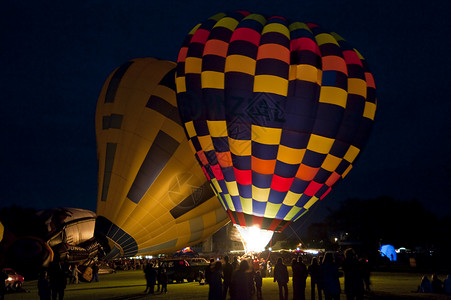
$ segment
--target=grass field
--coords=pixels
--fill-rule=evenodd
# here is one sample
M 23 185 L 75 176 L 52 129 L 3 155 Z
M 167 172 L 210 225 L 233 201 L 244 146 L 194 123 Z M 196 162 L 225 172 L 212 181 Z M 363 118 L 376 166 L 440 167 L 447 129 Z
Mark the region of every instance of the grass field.
M 64 299 L 70 300 L 80 299 L 80 300 L 103 299 L 119 300 L 132 299 L 182 299 L 186 300 L 197 299 L 208 299 L 208 286 L 197 283 L 190 283 L 168 284 L 168 294 L 144 295 L 145 283 L 143 271 L 121 271 L 114 274 L 104 275 L 100 275 L 100 282 L 74 284 L 68 285 L 66 289 Z M 371 277 L 373 294 L 366 295 L 365 299 L 451 299 L 451 296 L 428 294 L 422 294 L 414 293 L 420 281 L 421 274 L 409 273 L 400 273 L 374 272 Z M 28 292 L 7 294 L 4 298 L 8 300 L 17 299 L 32 300 L 39 299 L 38 294 L 36 281 L 26 281 L 23 288 Z M 278 291 L 277 284 L 273 282 L 272 278 L 264 278 L 263 283 L 263 298 L 266 300 L 278 299 Z M 310 281 L 308 277 L 307 282 L 306 299 L 310 299 Z M 291 279 L 290 277 L 289 290 L 289 299 L 292 299 L 292 292 Z M 346 299 L 345 295 L 341 294 L 341 299 Z M 443 280 L 444 275 L 438 277 Z M 343 279 L 340 280 L 343 288 Z

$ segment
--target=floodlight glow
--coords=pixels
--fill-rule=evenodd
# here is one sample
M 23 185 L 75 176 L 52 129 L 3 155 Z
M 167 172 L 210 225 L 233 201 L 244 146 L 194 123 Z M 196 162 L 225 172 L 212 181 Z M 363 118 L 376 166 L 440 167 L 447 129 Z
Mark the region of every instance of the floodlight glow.
M 246 253 L 251 252 L 259 252 L 264 251 L 266 246 L 270 241 L 273 235 L 274 231 L 264 230 L 257 227 L 242 227 L 238 225 L 234 225 L 240 233 L 245 249 Z

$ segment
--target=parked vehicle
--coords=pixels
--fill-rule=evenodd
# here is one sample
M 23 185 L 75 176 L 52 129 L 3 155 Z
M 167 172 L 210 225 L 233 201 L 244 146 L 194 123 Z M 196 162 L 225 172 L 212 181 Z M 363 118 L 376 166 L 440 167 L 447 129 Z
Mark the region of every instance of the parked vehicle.
M 174 281 L 177 282 L 184 282 L 185 279 L 189 282 L 196 281 L 200 281 L 201 277 L 201 272 L 203 273 L 208 265 L 209 264 L 194 264 L 190 265 L 188 261 L 184 259 L 166 259 L 159 262 L 159 267 L 165 268 L 168 278 L 168 282 L 170 283 Z
M 24 278 L 24 277 L 16 273 L 13 269 L 9 268 L 3 268 L 3 272 L 5 272 L 8 276 L 8 277 L 5 281 L 5 285 L 7 290 L 17 290 L 21 288 L 23 284 Z
M 192 266 L 195 265 L 201 265 L 208 266 L 209 264 L 209 263 L 205 258 L 199 257 L 194 257 L 196 258 L 191 258 L 187 259 L 188 263 Z

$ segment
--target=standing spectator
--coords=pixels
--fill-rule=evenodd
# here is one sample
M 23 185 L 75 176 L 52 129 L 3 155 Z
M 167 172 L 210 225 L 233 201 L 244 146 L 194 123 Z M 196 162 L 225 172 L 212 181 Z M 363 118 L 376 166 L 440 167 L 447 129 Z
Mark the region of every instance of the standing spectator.
M 340 275 L 338 267 L 335 263 L 333 253 L 328 251 L 324 256 L 323 261 L 320 267 L 321 273 L 322 282 L 322 286 L 325 298 L 325 300 L 339 300 L 341 291 L 339 279 Z
M 232 264 L 229 263 L 229 257 L 225 255 L 224 260 L 225 262 L 223 268 L 223 299 L 225 299 L 227 298 L 227 294 L 230 289 L 230 287 L 233 271 L 234 271 L 233 268 Z
M 231 282 L 230 292 L 231 296 L 231 300 L 250 300 L 251 298 L 248 281 L 248 277 L 247 273 L 249 268 L 248 262 L 244 259 L 240 264 L 238 270 L 234 271 Z
M 363 300 L 364 296 L 363 270 L 362 266 L 357 259 L 354 250 L 351 248 L 349 248 L 344 251 L 345 257 L 342 268 L 343 268 L 345 278 L 344 279 L 345 292 L 348 300 Z
M 424 275 L 421 280 L 420 285 L 418 289 L 418 292 L 423 293 L 432 293 L 432 286 L 430 281 L 426 274 Z
M 210 284 L 209 283 L 211 273 L 213 270 L 214 266 L 214 262 L 215 262 L 213 258 L 211 258 L 209 264 L 205 270 L 205 277 L 206 283 Z
M 238 269 L 240 265 L 239 261 L 238 263 L 238 259 L 235 255 L 233 258 L 232 266 L 234 271 Z
M 268 277 L 272 277 L 273 276 L 272 273 L 272 265 L 270 260 L 267 260 L 267 265 Z
M 39 275 L 37 284 L 38 286 L 38 295 L 40 296 L 40 300 L 50 300 L 51 298 L 51 292 L 50 285 L 49 281 L 47 277 L 47 273 L 46 271 L 42 271 Z
M 153 263 L 148 263 L 144 269 L 145 276 L 146 282 L 146 288 L 144 292 L 144 293 L 153 294 L 154 294 L 154 290 L 156 282 L 157 273 L 153 267 Z
M 305 300 L 305 292 L 306 284 L 307 272 L 307 268 L 303 262 L 301 256 L 297 259 L 299 260 L 293 259 L 292 263 L 293 279 L 293 299 L 296 300 L 296 299 Z
M 163 268 L 161 264 L 160 264 L 157 269 L 157 278 L 156 283 L 157 287 L 156 292 L 159 292 L 161 288 L 161 291 L 162 289 L 162 287 L 161 287 L 162 283 L 162 270 Z
M 165 268 L 163 268 L 161 272 L 160 278 L 159 280 L 159 284 L 161 284 L 161 293 L 167 293 L 167 287 L 168 279 L 167 272 Z
M 78 268 L 78 265 L 76 264 L 74 264 L 72 270 L 72 279 L 71 283 L 73 283 L 78 284 L 79 282 L 79 274 L 83 274 L 82 273 Z
M 276 264 L 274 268 L 274 282 L 278 281 L 279 291 L 279 299 L 282 300 L 288 300 L 288 288 L 287 284 L 289 280 L 289 276 L 288 274 L 287 267 L 283 264 L 282 260 L 283 259 L 279 257 Z
M 362 268 L 364 285 L 365 285 L 365 291 L 367 292 L 371 292 L 371 286 L 370 288 L 371 282 L 370 277 L 371 273 L 371 269 L 370 264 L 369 264 L 367 259 L 362 258 L 361 257 L 360 262 Z
M 261 260 L 260 267 L 261 271 L 261 275 L 263 278 L 266 277 L 267 264 L 265 260 L 262 257 Z
M 249 272 L 247 272 L 249 288 L 251 294 L 251 298 L 255 293 L 255 286 L 254 282 L 255 272 L 255 265 L 252 259 L 250 258 L 249 257 L 248 263 L 250 267 L 249 270 Z
M 436 274 L 433 274 L 431 278 L 431 282 L 432 292 L 435 293 L 443 293 L 443 285 L 442 281 L 438 278 Z
M 50 264 L 48 273 L 50 282 L 50 285 L 52 300 L 56 300 L 58 298 L 59 300 L 63 300 L 64 298 L 64 293 L 66 286 L 67 280 L 65 274 L 65 272 L 62 266 L 57 259 Z
M 222 287 L 222 264 L 219 260 L 214 264 L 213 268 L 210 273 L 208 281 L 209 285 L 209 290 L 208 299 L 211 300 L 218 300 L 222 299 L 223 292 Z
M 262 298 L 262 278 L 260 270 L 255 273 L 254 281 L 255 279 L 256 292 L 257 300 L 261 300 Z
M 317 290 L 318 294 L 318 300 L 322 300 L 321 274 L 320 269 L 319 261 L 317 257 L 313 257 L 311 263 L 311 264 L 308 268 L 308 273 L 310 274 L 311 280 L 311 300 L 315 300 L 315 290 Z
M 6 288 L 5 281 L 8 277 L 4 270 L 1 270 L 0 275 L 0 299 L 3 300 L 4 300 L 4 296 L 6 292 Z
M 93 276 L 91 282 L 93 281 L 97 282 L 99 281 L 98 277 L 99 267 L 97 263 L 94 263 L 92 267 L 92 272 Z
M 443 286 L 445 294 L 450 295 L 451 295 L 451 274 L 448 274 L 446 279 L 444 281 Z
M 297 260 L 295 257 L 292 261 L 292 276 L 293 294 L 293 300 L 295 300 L 300 299 L 298 286 L 299 282 L 299 269 L 298 265 Z

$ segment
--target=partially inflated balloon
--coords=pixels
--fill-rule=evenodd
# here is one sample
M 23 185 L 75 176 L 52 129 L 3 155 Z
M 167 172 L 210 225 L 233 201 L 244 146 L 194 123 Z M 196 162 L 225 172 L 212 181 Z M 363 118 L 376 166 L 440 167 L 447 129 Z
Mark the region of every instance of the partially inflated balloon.
M 190 144 L 206 176 L 213 186 L 223 206 L 234 223 L 243 226 L 254 226 L 272 231 L 280 231 L 304 214 L 314 203 L 326 196 L 334 185 L 348 174 L 365 143 L 373 123 L 376 108 L 375 83 L 362 56 L 337 34 L 328 32 L 314 24 L 288 21 L 282 17 L 266 18 L 260 15 L 246 12 L 218 14 L 199 24 L 188 34 L 179 53 L 176 80 L 178 105 Z
M 114 71 L 106 81 L 99 97 L 96 113 L 96 130 L 99 166 L 96 235 L 99 239 L 108 242 L 108 257 L 128 256 L 171 252 L 200 242 L 218 230 L 228 222 L 228 218 L 203 174 L 192 154 L 181 123 L 176 103 L 175 84 L 175 63 L 151 58 L 131 60 Z

